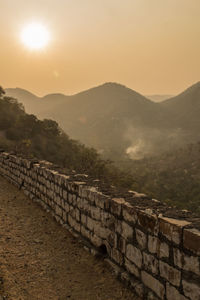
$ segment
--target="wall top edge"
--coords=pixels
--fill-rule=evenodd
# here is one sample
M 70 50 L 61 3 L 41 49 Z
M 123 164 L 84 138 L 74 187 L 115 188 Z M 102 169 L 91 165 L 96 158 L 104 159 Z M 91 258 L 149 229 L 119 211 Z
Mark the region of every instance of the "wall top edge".
M 194 213 L 186 210 L 181 210 L 174 207 L 167 206 L 166 204 L 158 200 L 151 198 L 145 194 L 132 191 L 121 191 L 116 188 L 106 191 L 103 187 L 103 190 L 99 179 L 91 180 L 87 174 L 78 174 L 74 171 L 68 170 L 64 170 L 50 162 L 42 160 L 24 158 L 20 156 L 0 150 L 0 161 L 3 159 L 7 160 L 29 170 L 33 170 L 37 171 L 38 175 L 43 175 L 46 171 L 46 175 L 57 183 L 60 184 L 70 185 L 74 191 L 81 191 L 91 196 L 95 196 L 100 199 L 109 201 L 114 204 L 121 207 L 122 210 L 126 210 L 128 214 L 133 215 L 131 214 L 137 213 L 155 221 L 156 223 L 163 222 L 185 229 L 195 229 L 193 234 L 200 236 L 200 217 Z

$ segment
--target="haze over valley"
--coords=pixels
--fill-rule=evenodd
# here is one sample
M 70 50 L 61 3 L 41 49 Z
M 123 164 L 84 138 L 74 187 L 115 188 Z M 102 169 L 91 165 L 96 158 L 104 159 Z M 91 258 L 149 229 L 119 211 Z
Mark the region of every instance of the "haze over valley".
M 19 88 L 13 89 L 12 88 L 6 89 L 6 94 L 19 100 L 24 105 L 26 112 L 35 114 L 40 119 L 49 118 L 55 120 L 66 133 L 71 137 L 80 141 L 88 146 L 93 147 L 106 158 L 117 160 L 125 158 L 128 156 L 132 159 L 139 159 L 149 156 L 154 156 L 159 153 L 174 149 L 186 144 L 193 142 L 198 141 L 200 126 L 199 115 L 200 81 L 178 95 L 160 103 L 156 103 L 136 92 L 122 85 L 115 83 L 106 83 L 100 86 L 79 93 L 71 96 L 67 96 L 62 94 L 50 94 L 41 98 L 25 90 Z

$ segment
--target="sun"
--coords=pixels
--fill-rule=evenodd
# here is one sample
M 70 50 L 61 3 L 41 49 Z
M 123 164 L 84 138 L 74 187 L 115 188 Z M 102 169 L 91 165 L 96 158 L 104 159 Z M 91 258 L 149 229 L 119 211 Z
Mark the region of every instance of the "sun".
M 49 32 L 45 26 L 39 23 L 32 23 L 27 25 L 23 28 L 23 29 L 21 33 L 21 39 L 25 46 L 26 46 L 30 49 L 34 50 L 38 50 L 44 48 L 48 43 L 50 39 L 50 35 Z

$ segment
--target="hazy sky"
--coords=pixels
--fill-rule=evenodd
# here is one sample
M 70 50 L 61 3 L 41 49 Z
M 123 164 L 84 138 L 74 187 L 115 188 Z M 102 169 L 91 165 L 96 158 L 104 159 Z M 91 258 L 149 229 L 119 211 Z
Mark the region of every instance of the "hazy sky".
M 67 94 L 71 94 L 109 81 L 121 83 L 143 94 L 162 93 L 176 94 L 192 84 L 200 80 L 200 0 L 0 0 L 0 84 L 4 87 L 21 87 L 29 90 L 39 95 L 55 92 L 63 92 Z M 51 40 L 47 47 L 39 51 L 32 51 L 23 45 L 20 38 L 21 30 L 32 21 L 44 24 L 50 32 Z

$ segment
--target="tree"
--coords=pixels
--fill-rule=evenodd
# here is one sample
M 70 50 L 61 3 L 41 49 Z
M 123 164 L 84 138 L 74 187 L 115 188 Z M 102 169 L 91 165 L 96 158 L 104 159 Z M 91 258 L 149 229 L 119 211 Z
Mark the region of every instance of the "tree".
M 0 86 L 0 99 L 4 94 L 5 96 L 5 92 L 4 89 Z

